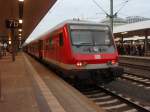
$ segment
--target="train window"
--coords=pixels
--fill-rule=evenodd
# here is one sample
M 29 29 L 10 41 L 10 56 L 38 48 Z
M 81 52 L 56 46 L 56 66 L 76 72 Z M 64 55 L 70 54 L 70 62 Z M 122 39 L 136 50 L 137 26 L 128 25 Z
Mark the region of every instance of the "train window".
M 106 31 L 95 31 L 93 32 L 94 44 L 97 45 L 110 45 L 110 40 L 109 33 Z
M 49 43 L 51 48 L 53 45 L 53 40 L 50 36 Z
M 64 41 L 63 40 L 63 33 L 60 33 L 59 36 L 59 45 L 62 46 L 63 46 Z
M 93 45 L 93 42 L 91 36 L 92 38 L 92 34 L 91 31 L 87 31 L 81 30 L 83 31 L 79 30 L 74 30 L 71 32 L 72 40 L 72 44 L 75 45 Z
M 49 42 L 47 39 L 46 41 L 44 41 L 45 50 L 48 50 Z

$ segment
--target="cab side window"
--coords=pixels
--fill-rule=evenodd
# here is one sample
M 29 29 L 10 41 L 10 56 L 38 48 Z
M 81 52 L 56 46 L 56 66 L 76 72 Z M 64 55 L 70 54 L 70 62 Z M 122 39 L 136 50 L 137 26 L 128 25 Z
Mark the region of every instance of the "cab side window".
M 64 42 L 63 37 L 63 33 L 60 33 L 59 36 L 59 46 L 63 46 Z
M 49 42 L 50 48 L 54 47 L 53 46 L 53 41 L 52 37 L 50 37 Z

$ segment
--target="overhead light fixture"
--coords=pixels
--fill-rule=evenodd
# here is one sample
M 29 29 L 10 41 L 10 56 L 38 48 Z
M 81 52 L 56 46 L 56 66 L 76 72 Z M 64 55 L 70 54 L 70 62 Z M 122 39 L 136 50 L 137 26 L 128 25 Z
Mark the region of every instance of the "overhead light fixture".
M 11 40 L 11 32 L 8 32 L 8 40 Z
M 9 40 L 9 46 L 11 44 L 11 40 Z
M 122 35 L 129 33 L 127 32 L 123 32 L 120 34 L 124 34 Z
M 18 35 L 21 36 L 21 34 Z
M 22 32 L 22 29 L 18 29 L 19 32 Z
M 19 2 L 23 2 L 25 0 L 19 0 Z
M 19 40 L 23 39 L 21 38 L 23 37 L 19 36 Z
M 22 24 L 23 22 L 23 20 L 21 19 L 19 19 L 19 23 Z

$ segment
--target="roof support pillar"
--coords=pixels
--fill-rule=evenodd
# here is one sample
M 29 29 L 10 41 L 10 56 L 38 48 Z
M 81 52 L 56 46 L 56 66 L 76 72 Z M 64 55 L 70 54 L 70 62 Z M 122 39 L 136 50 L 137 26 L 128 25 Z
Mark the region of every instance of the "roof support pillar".
M 113 10 L 113 0 L 110 0 L 110 24 L 112 32 L 113 32 L 113 21 L 114 17 Z
M 16 42 L 15 37 L 15 31 L 12 27 L 11 31 L 11 35 L 12 45 L 12 61 L 15 61 L 15 50 L 16 52 L 15 45 L 15 40 Z
M 123 47 L 123 42 L 124 36 L 123 34 L 121 37 L 121 44 Z
M 144 49 L 145 53 L 143 54 L 147 55 L 148 49 L 148 30 L 145 30 L 145 38 L 144 45 Z

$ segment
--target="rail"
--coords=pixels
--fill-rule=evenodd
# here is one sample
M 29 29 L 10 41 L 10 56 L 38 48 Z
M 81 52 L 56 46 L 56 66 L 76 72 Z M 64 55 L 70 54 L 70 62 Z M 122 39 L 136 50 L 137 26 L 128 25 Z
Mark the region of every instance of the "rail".
M 134 99 L 127 97 L 123 96 L 125 95 L 119 94 L 118 94 L 114 91 L 109 90 L 109 89 L 104 87 L 104 86 L 99 85 L 95 85 L 91 88 L 92 87 L 84 87 L 87 89 L 79 88 L 78 89 L 79 91 L 86 96 L 91 100 L 95 102 L 98 106 L 99 105 L 107 111 L 111 110 L 112 109 L 117 109 L 117 108 L 119 109 L 125 107 L 123 106 L 127 106 L 126 108 L 130 109 L 125 111 L 127 111 L 127 112 L 132 110 L 137 111 L 135 110 L 142 112 L 150 112 L 150 110 L 149 106 L 146 106 L 141 104 L 137 101 L 134 100 Z M 112 104 L 112 106 L 110 105 L 108 107 L 103 105 L 108 105 L 106 104 Z M 106 99 L 112 99 L 109 101 L 103 101 Z M 120 102 L 121 103 L 116 105 L 116 104 L 119 100 Z M 118 111 L 120 110 L 115 110 Z M 123 111 L 122 109 L 121 111 Z
M 141 112 L 150 112 L 150 110 L 144 107 L 143 106 L 131 101 L 130 100 L 130 99 L 122 97 L 122 95 L 117 95 L 117 94 L 113 92 L 108 90 L 109 89 L 106 89 L 102 86 L 97 86 L 100 88 L 109 94 L 110 94 L 115 97 L 128 104 L 134 107 Z

